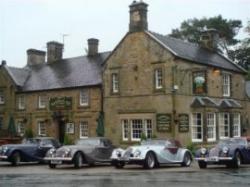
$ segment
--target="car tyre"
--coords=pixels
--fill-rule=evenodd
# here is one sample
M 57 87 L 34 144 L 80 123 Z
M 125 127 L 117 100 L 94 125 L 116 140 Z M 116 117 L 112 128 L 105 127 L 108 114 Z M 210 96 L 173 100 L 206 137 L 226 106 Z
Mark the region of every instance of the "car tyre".
M 144 163 L 144 168 L 149 169 L 153 169 L 157 164 L 156 165 L 157 162 L 155 156 L 152 152 L 148 152 L 146 155 L 146 157 Z
M 55 169 L 56 168 L 56 164 L 49 163 L 49 168 L 51 169 Z
M 76 154 L 74 160 L 74 167 L 78 169 L 82 166 L 83 162 L 83 157 L 81 153 L 79 152 L 77 153 Z
M 203 161 L 199 161 L 198 164 L 200 168 L 200 169 L 204 169 L 207 168 L 207 163 Z
M 181 165 L 183 167 L 189 167 L 190 166 L 192 161 L 192 157 L 191 157 L 190 153 L 186 152 L 184 156 L 183 161 Z
M 114 163 L 115 168 L 120 169 L 124 167 L 125 165 L 125 163 L 121 161 L 118 161 Z
M 235 156 L 232 162 L 231 167 L 232 168 L 239 168 L 241 164 L 242 161 L 241 156 L 239 151 L 236 151 Z
M 11 160 L 12 166 L 16 166 L 20 164 L 21 160 L 21 156 L 20 152 L 17 151 L 13 153 L 11 157 Z

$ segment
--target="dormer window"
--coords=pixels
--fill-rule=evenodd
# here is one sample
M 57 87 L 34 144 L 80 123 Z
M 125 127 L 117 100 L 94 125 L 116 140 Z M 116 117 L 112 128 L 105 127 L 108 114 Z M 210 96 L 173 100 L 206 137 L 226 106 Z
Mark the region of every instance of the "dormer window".
M 5 104 L 5 100 L 4 93 L 3 91 L 0 91 L 0 105 L 3 104 Z
M 222 84 L 223 88 L 223 96 L 226 97 L 230 97 L 231 93 L 230 95 L 231 89 L 231 76 L 228 74 L 223 74 L 223 86 Z
M 18 99 L 18 109 L 20 110 L 24 110 L 25 108 L 25 98 L 22 94 L 22 96 L 19 96 Z

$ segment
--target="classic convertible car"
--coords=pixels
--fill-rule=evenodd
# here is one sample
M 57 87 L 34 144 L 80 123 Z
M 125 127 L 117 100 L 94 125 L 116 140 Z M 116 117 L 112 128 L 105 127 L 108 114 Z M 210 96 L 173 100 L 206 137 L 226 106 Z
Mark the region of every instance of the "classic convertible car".
M 13 166 L 19 165 L 21 161 L 22 162 L 43 162 L 43 158 L 45 157 L 47 151 L 53 147 L 57 148 L 61 145 L 55 139 L 48 137 L 39 137 L 35 138 L 32 138 L 23 140 L 22 144 L 7 144 L 0 147 L 0 161 L 4 161 L 11 162 Z
M 159 167 L 161 163 L 162 164 L 181 164 L 181 166 L 190 166 L 192 159 L 191 152 L 187 149 L 182 148 L 179 142 L 175 140 L 168 139 L 166 140 L 161 139 L 157 140 L 151 140 L 141 141 L 141 145 L 128 147 L 126 150 L 120 148 L 114 150 L 111 157 L 112 163 L 116 168 L 122 168 L 126 164 L 136 164 L 143 165 L 144 168 L 151 169 L 155 167 Z
M 218 144 L 214 147 L 210 149 L 202 148 L 196 151 L 195 156 L 195 160 L 197 160 L 200 168 L 206 168 L 208 164 L 214 164 L 225 165 L 228 167 L 233 168 L 237 168 L 242 164 L 250 164 L 250 138 L 243 137 L 241 138 L 232 138 L 220 140 Z
M 63 164 L 73 164 L 75 168 L 79 168 L 84 164 L 94 165 L 96 163 L 109 163 L 111 162 L 110 157 L 114 147 L 109 139 L 105 138 L 101 138 L 97 137 L 99 138 L 93 138 L 81 139 L 77 141 L 75 145 L 64 146 L 58 149 L 53 149 L 53 148 L 48 151 L 46 155 L 45 160 L 49 161 L 49 167 L 55 169 L 56 165 Z

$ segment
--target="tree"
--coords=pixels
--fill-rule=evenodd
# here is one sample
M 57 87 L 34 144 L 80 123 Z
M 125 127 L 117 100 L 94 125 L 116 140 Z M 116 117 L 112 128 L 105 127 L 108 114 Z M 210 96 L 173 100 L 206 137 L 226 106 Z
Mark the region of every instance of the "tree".
M 241 20 L 231 20 L 223 19 L 221 15 L 209 18 L 205 17 L 201 19 L 193 18 L 182 22 L 180 28 L 174 29 L 173 29 L 171 34 L 170 35 L 170 36 L 191 42 L 198 43 L 200 38 L 200 32 L 205 29 L 210 29 L 212 28 L 218 30 L 220 38 L 220 40 L 219 44 L 222 49 L 223 50 L 227 51 L 230 46 L 236 45 L 240 41 L 235 38 L 235 37 L 238 33 L 239 29 L 242 28 L 242 24 Z

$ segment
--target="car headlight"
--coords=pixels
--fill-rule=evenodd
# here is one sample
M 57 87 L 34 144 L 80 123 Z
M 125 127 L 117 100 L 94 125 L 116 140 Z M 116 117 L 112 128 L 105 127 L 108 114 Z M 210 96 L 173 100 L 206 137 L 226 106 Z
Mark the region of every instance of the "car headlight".
M 206 148 L 201 148 L 200 152 L 201 150 L 201 154 L 204 154 L 202 155 L 206 154 L 207 150 Z
M 141 151 L 140 150 L 136 150 L 134 153 L 134 157 L 139 157 L 141 155 Z
M 117 157 L 121 157 L 121 151 L 120 150 L 116 150 L 116 153 Z
M 3 146 L 2 148 L 2 152 L 5 153 L 8 151 L 8 147 L 7 146 Z
M 49 154 L 52 155 L 57 151 L 55 150 L 57 149 L 53 148 L 49 150 Z
M 229 148 L 227 147 L 223 147 L 222 151 L 223 151 L 224 154 L 227 154 L 229 150 Z
M 63 156 L 64 157 L 69 157 L 71 152 L 71 150 L 69 149 L 65 149 Z

